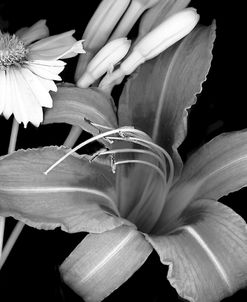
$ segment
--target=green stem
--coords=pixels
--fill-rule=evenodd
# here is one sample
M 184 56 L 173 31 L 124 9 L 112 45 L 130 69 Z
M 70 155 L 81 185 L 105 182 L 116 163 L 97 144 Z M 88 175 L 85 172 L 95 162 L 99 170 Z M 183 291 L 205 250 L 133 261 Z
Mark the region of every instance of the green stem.
M 13 118 L 12 128 L 10 138 L 8 152 L 8 154 L 13 153 L 16 147 L 17 138 L 19 127 L 19 123 Z M 4 217 L 0 217 L 0 256 L 1 258 L 3 244 L 4 234 L 5 223 L 5 219 Z
M 15 243 L 19 236 L 24 226 L 24 224 L 23 223 L 19 221 L 16 225 L 9 238 L 5 246 L 4 247 L 1 258 L 0 259 L 0 270 L 5 262 Z
M 64 145 L 68 147 L 73 147 L 79 137 L 82 132 L 82 128 L 81 128 L 78 126 L 72 126 L 70 131 L 65 141 L 64 140 Z

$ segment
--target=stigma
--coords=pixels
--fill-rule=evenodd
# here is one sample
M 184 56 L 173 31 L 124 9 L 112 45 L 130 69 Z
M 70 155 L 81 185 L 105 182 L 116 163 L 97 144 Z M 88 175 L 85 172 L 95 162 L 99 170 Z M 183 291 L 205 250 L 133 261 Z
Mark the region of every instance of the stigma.
M 19 67 L 23 65 L 24 65 L 27 60 L 27 56 L 29 51 L 22 40 L 21 40 L 15 35 L 11 35 L 7 33 L 2 34 L 0 30 L 0 70 L 5 70 L 12 66 Z

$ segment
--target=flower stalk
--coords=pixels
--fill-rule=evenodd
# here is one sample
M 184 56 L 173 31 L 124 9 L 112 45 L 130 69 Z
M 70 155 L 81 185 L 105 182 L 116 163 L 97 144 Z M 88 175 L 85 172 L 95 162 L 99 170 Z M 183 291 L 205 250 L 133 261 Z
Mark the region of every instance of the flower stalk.
M 11 132 L 9 145 L 8 150 L 8 154 L 9 154 L 15 151 L 17 139 L 19 128 L 19 124 L 14 117 L 13 120 Z M 5 219 L 4 217 L 0 217 L 0 260 L 2 257 L 2 250 L 4 254 L 3 244 L 4 236 L 5 223 Z M 1 270 L 1 265 L 0 268 Z

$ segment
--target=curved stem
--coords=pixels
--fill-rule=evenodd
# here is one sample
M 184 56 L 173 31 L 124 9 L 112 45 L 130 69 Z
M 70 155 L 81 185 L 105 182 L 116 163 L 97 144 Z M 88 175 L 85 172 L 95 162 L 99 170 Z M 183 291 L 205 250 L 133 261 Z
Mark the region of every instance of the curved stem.
M 13 118 L 13 120 L 11 132 L 9 144 L 8 150 L 8 154 L 9 154 L 15 151 L 17 139 L 19 127 L 19 123 L 17 122 L 15 118 Z M 5 219 L 4 217 L 0 217 L 0 257 L 2 257 L 2 251 L 4 235 Z M 5 249 L 4 247 L 3 252 L 4 254 Z M 11 239 L 11 233 L 9 240 Z

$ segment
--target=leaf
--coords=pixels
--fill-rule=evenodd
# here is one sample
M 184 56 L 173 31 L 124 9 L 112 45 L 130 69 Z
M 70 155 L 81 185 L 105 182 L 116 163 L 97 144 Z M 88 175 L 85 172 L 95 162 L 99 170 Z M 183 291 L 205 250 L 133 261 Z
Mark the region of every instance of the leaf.
M 129 79 L 121 96 L 118 115 L 120 126 L 131 124 L 147 133 L 152 137 L 154 141 L 162 146 L 169 152 L 173 159 L 175 166 L 176 177 L 179 173 L 182 165 L 177 149 L 184 139 L 186 135 L 188 109 L 197 101 L 195 95 L 201 92 L 202 87 L 202 83 L 205 79 L 210 67 L 212 47 L 215 36 L 215 23 L 208 27 L 198 26 L 185 38 L 168 49 L 157 57 L 143 64 L 132 78 Z
M 61 274 L 65 282 L 80 296 L 86 301 L 94 302 L 101 301 L 126 281 L 146 260 L 152 250 L 151 246 L 139 232 L 133 228 L 122 226 L 113 230 L 98 234 L 89 234 L 84 239 L 69 256 L 60 267 Z
M 114 188 L 115 184 L 114 177 L 109 167 L 96 161 L 90 163 L 87 156 L 79 157 L 75 155 L 69 157 L 51 171 L 46 176 L 44 173 L 49 167 L 67 152 L 67 148 L 50 147 L 46 147 L 41 149 L 20 150 L 0 158 L 0 212 L 1 216 L 11 216 L 33 227 L 45 229 L 53 229 L 59 226 L 64 230 L 70 232 L 78 232 L 82 231 L 91 232 L 101 232 L 111 229 L 128 222 L 118 217 L 118 211 L 115 204 L 115 195 Z
M 238 190 L 247 185 L 247 130 L 223 134 L 218 136 L 203 146 L 192 155 L 185 164 L 180 180 L 177 182 L 169 193 L 166 203 L 163 209 L 162 214 L 155 229 L 165 228 L 165 225 L 169 225 L 169 221 L 179 214 L 193 200 L 203 198 L 216 200 L 225 195 Z
M 66 123 L 78 126 L 84 130 L 94 135 L 100 134 L 98 128 L 90 124 L 90 121 L 101 125 L 104 127 L 117 128 L 117 121 L 114 107 L 112 99 L 101 90 L 96 88 L 87 88 L 87 89 L 75 87 L 64 87 L 60 86 L 57 92 L 52 94 L 53 102 L 54 100 L 53 108 L 47 110 L 45 115 L 44 124 L 57 123 Z M 104 130 L 104 128 L 100 128 L 100 130 Z
M 167 277 L 171 284 L 182 298 L 192 302 L 213 302 L 220 301 L 224 298 L 230 296 L 240 289 L 247 286 L 247 230 L 245 221 L 230 208 L 213 200 L 197 200 L 186 209 L 181 216 L 179 226 L 168 234 L 164 234 L 159 236 L 149 236 L 149 240 L 159 255 L 163 264 L 169 265 L 169 269 Z

